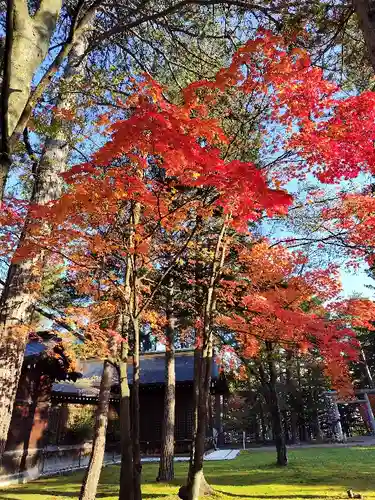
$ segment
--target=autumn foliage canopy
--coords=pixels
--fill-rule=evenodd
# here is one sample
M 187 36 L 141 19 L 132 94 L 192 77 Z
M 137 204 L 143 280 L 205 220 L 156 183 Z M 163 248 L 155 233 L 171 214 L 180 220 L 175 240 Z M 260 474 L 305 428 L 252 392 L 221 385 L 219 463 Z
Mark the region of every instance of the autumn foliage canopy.
M 373 173 L 375 129 L 374 110 L 375 94 L 368 92 L 356 97 L 342 98 L 337 86 L 323 78 L 322 70 L 312 66 L 306 51 L 293 47 L 293 39 L 288 40 L 261 29 L 256 38 L 247 42 L 234 56 L 230 65 L 217 73 L 214 79 L 195 82 L 184 89 L 179 105 L 169 102 L 162 87 L 147 76 L 127 81 L 128 99 L 117 102 L 117 110 L 101 116 L 96 125 L 99 133 L 108 138 L 87 162 L 72 166 L 64 176 L 66 190 L 62 197 L 47 205 L 26 207 L 24 203 L 13 198 L 6 201 L 1 216 L 3 227 L 18 228 L 28 208 L 32 224 L 27 239 L 12 258 L 16 262 L 43 254 L 43 258 L 65 267 L 65 272 L 74 277 L 77 289 L 90 298 L 83 309 L 69 312 L 77 319 L 86 314 L 86 319 L 80 323 L 95 336 L 100 327 L 100 318 L 114 316 L 119 298 L 130 300 L 123 273 L 124 265 L 128 258 L 142 272 L 137 287 L 139 315 L 145 318 L 152 307 L 153 289 L 146 278 L 165 263 L 165 248 L 169 245 L 172 265 L 191 245 L 194 237 L 219 214 L 227 226 L 226 248 L 236 255 L 236 262 L 225 254 L 218 292 L 218 309 L 217 324 L 236 333 L 244 358 L 257 356 L 264 341 L 270 341 L 281 347 L 314 352 L 337 387 L 343 387 L 348 381 L 347 363 L 356 358 L 356 344 L 347 315 L 344 320 L 323 304 L 337 298 L 340 290 L 336 269 L 304 271 L 305 257 L 251 236 L 248 223 L 273 214 L 286 214 L 293 198 L 283 187 L 293 177 L 314 174 L 324 183 L 353 177 L 364 171 Z M 288 155 L 289 161 L 276 163 L 277 167 L 225 159 L 224 150 L 233 138 L 223 130 L 221 119 L 214 117 L 215 106 L 228 91 L 251 96 L 251 103 L 264 104 L 258 126 L 260 137 L 260 153 L 271 160 Z M 1 233 L 1 253 L 8 256 L 16 242 L 10 230 Z M 247 235 L 248 244 L 238 244 L 240 234 Z M 358 307 L 352 317 L 359 318 L 365 310 Z M 133 219 L 136 205 L 140 214 L 138 220 Z M 350 211 L 353 201 L 348 198 L 345 205 Z M 368 213 L 368 205 L 362 204 L 364 214 Z M 110 332 L 115 327 L 105 325 Z

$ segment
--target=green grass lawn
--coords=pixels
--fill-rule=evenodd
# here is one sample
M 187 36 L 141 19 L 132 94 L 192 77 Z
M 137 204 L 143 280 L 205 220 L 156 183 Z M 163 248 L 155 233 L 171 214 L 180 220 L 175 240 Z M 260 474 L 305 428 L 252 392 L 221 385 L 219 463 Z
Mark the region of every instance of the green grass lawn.
M 351 448 L 313 448 L 289 451 L 290 465 L 286 468 L 279 468 L 274 465 L 275 453 L 256 451 L 243 452 L 237 459 L 230 461 L 206 462 L 205 467 L 206 478 L 218 494 L 217 498 L 222 500 L 279 498 L 285 500 L 336 498 L 347 498 L 346 491 L 349 487 L 362 493 L 365 498 L 375 497 L 375 448 L 355 447 Z M 76 473 L 71 475 L 35 481 L 21 486 L 14 486 L 0 491 L 0 500 L 53 500 L 76 499 L 79 490 L 82 473 Z M 155 483 L 157 464 L 145 464 L 143 468 L 144 483 L 143 492 L 145 499 L 165 499 L 175 496 L 185 476 L 187 465 L 179 462 L 176 466 L 176 479 L 173 484 L 168 485 Z M 117 500 L 119 468 L 115 466 L 104 468 L 97 498 L 109 500 Z

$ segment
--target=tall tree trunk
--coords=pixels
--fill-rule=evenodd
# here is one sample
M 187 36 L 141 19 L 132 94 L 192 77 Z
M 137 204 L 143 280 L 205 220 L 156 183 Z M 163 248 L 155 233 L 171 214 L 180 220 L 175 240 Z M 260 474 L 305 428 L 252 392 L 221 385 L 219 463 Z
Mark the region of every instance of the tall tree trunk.
M 134 334 L 133 357 L 133 374 L 132 397 L 132 434 L 133 456 L 133 469 L 134 491 L 134 500 L 141 500 L 142 497 L 141 492 L 141 472 L 142 470 L 140 448 L 140 404 L 139 399 L 140 377 L 140 340 L 139 321 L 136 317 L 133 322 Z
M 297 389 L 293 379 L 292 366 L 293 357 L 293 353 L 290 349 L 287 353 L 286 362 L 286 379 L 287 389 L 290 394 L 291 403 L 289 407 L 290 407 L 290 418 L 291 440 L 291 444 L 296 444 L 299 440 L 298 413 L 296 409 L 297 399 Z
M 160 462 L 157 481 L 171 481 L 174 477 L 174 447 L 175 425 L 175 349 L 174 345 L 175 337 L 174 297 L 173 279 L 171 276 L 169 279 L 167 305 L 166 315 L 167 317 L 165 365 L 165 384 L 164 411 L 162 431 L 162 440 Z
M 197 428 L 194 445 L 194 455 L 189 472 L 187 488 L 187 496 L 188 500 L 197 500 L 203 494 L 213 493 L 211 489 L 205 481 L 203 470 L 203 466 L 208 417 L 208 409 L 210 390 L 212 363 L 213 346 L 212 331 L 212 317 L 215 306 L 215 288 L 223 265 L 225 254 L 225 245 L 223 245 L 223 240 L 225 235 L 227 219 L 225 219 L 218 237 L 214 254 L 211 273 L 205 301 L 203 323 L 201 356 L 198 389 L 199 387 L 197 419 Z
M 3 454 L 7 436 L 26 345 L 28 340 L 29 327 L 37 294 L 35 290 L 40 283 L 40 275 L 37 268 L 41 266 L 43 259 L 43 253 L 37 257 L 17 263 L 12 263 L 9 269 L 0 300 L 1 317 L 0 334 L 0 457 Z M 60 174 L 67 169 L 67 160 L 69 149 L 65 132 L 61 131 L 56 138 L 51 138 L 47 140 L 37 169 L 35 182 L 30 203 L 45 204 L 61 196 L 63 188 L 63 182 Z M 77 42 L 70 54 L 64 78 L 67 83 L 82 69 L 74 64 L 84 54 L 86 47 L 86 40 L 83 36 Z M 30 230 L 33 220 L 29 217 L 26 221 L 25 226 L 20 238 L 19 247 L 23 245 L 30 236 Z M 66 108 L 74 105 L 74 100 L 60 96 L 56 107 Z
M 38 68 L 45 58 L 47 54 L 50 42 L 62 5 L 62 0 L 41 0 L 38 10 L 34 15 L 30 17 L 27 0 L 7 0 L 7 9 L 6 38 L 4 58 L 4 69 L 1 93 L 1 132 L 2 138 L 0 156 L 0 203 L 2 199 L 10 163 L 11 147 L 9 143 L 27 103 L 31 93 L 32 80 Z
M 267 427 L 265 415 L 263 409 L 263 401 L 260 401 L 259 405 L 260 413 L 261 427 L 262 441 L 264 444 L 267 440 Z
M 360 352 L 364 366 L 365 371 L 367 380 L 370 388 L 374 388 L 375 386 L 373 377 L 368 364 L 365 352 L 362 346 L 361 345 Z
M 277 389 L 277 373 L 273 356 L 273 348 L 271 342 L 266 342 L 267 358 L 269 370 L 269 392 L 268 390 L 270 408 L 272 419 L 273 431 L 275 440 L 277 455 L 277 465 L 286 466 L 288 462 L 284 431 L 283 432 L 282 418 L 279 401 L 279 397 Z
M 93 446 L 88 467 L 84 477 L 80 493 L 79 500 L 95 500 L 100 476 L 103 464 L 106 440 L 106 433 L 108 421 L 108 416 L 110 393 L 112 382 L 112 365 L 107 361 L 104 362 L 98 400 L 98 405 L 96 413 L 95 432 Z
M 121 454 L 121 466 L 119 500 L 141 500 L 141 461 L 140 457 L 139 418 L 139 346 L 140 342 L 139 321 L 137 317 L 138 301 L 136 257 L 129 252 L 126 261 L 125 286 L 125 309 L 127 313 L 123 315 L 122 328 L 122 336 L 127 339 L 122 344 L 119 366 L 121 394 L 120 412 Z M 129 236 L 128 249 L 134 248 L 134 233 L 140 217 L 141 205 L 137 203 L 132 207 L 131 222 L 131 232 Z M 127 371 L 129 351 L 129 340 L 133 332 L 133 375 L 132 400 L 130 400 L 130 391 Z
M 353 0 L 353 5 L 359 20 L 359 23 L 362 30 L 368 53 L 371 64 L 375 72 L 375 0 Z
M 134 500 L 133 467 L 133 458 L 131 432 L 130 421 L 130 392 L 127 369 L 128 367 L 128 342 L 122 342 L 119 364 L 120 384 L 120 425 L 121 447 L 121 460 L 120 481 L 119 500 Z
M 192 434 L 191 438 L 192 442 L 191 445 L 189 467 L 188 478 L 191 479 L 192 475 L 195 450 L 195 441 L 197 432 L 198 422 L 198 416 L 199 394 L 199 379 L 201 371 L 201 350 L 199 346 L 196 346 L 194 353 L 194 358 L 193 393 L 193 417 Z
M 195 450 L 195 444 L 198 422 L 199 389 L 200 364 L 201 360 L 202 333 L 199 328 L 195 328 L 195 335 L 194 363 L 193 374 L 193 398 L 192 402 L 193 406 L 193 417 L 189 465 L 187 481 L 187 486 L 192 482 L 193 474 L 193 465 Z M 203 296 L 201 288 L 197 285 L 202 276 L 202 266 L 199 260 L 198 251 L 198 238 L 197 236 L 196 245 L 195 268 L 195 282 L 193 291 L 195 300 L 195 311 L 198 312 L 202 307 Z M 179 494 L 181 498 L 186 497 L 186 486 L 182 486 L 182 494 Z

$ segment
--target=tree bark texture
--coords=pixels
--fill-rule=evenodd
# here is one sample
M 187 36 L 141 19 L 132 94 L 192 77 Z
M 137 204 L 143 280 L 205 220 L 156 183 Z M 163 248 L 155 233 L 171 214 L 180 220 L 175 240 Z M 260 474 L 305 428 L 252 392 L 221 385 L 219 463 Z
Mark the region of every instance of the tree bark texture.
M 353 5 L 355 9 L 364 38 L 366 44 L 369 57 L 372 66 L 375 72 L 375 0 L 353 0 Z
M 41 0 L 39 8 L 33 17 L 29 15 L 27 0 L 14 0 L 13 39 L 12 49 L 10 54 L 11 64 L 9 87 L 8 112 L 9 116 L 8 121 L 8 136 L 11 136 L 15 128 L 30 95 L 32 80 L 36 71 L 47 55 L 51 37 L 56 25 L 57 19 L 62 6 L 62 0 Z
M 212 327 L 213 314 L 215 307 L 215 289 L 223 263 L 225 255 L 225 246 L 223 242 L 226 230 L 226 220 L 224 220 L 216 245 L 209 282 L 205 299 L 204 309 L 202 339 L 202 347 L 196 346 L 200 351 L 200 360 L 198 388 L 197 428 L 194 443 L 194 453 L 193 460 L 189 468 L 187 491 L 187 496 L 188 500 L 198 500 L 201 495 L 212 493 L 211 489 L 205 480 L 203 470 L 203 464 L 205 449 L 205 443 L 209 411 L 208 406 L 210 398 L 210 392 L 213 348 Z
M 95 432 L 93 446 L 88 467 L 84 477 L 80 493 L 79 500 L 95 500 L 105 452 L 106 436 L 111 385 L 112 385 L 112 373 L 113 367 L 109 362 L 105 361 L 104 363 L 98 399 L 98 406 L 96 411 Z
M 160 462 L 159 466 L 158 481 L 171 481 L 174 477 L 174 447 L 175 425 L 175 350 L 174 346 L 175 334 L 174 301 L 173 278 L 169 279 L 166 315 L 167 319 L 166 338 L 165 369 L 165 383 L 164 410 L 162 430 L 162 438 Z
M 128 346 L 126 342 L 123 342 L 121 349 L 121 356 L 119 362 L 120 386 L 120 425 L 121 447 L 121 459 L 120 482 L 119 500 L 134 500 L 133 467 L 133 457 L 130 418 L 130 392 L 127 369 L 128 367 Z
M 370 388 L 374 388 L 375 386 L 373 377 L 369 367 L 364 349 L 361 346 L 360 351 L 360 352 L 362 359 L 364 368 L 367 380 Z
M 43 260 L 43 251 L 39 256 L 10 265 L 0 300 L 1 315 L 0 334 L 0 456 L 3 454 L 7 436 L 25 349 L 28 338 L 28 327 L 32 318 L 33 307 L 37 297 L 36 291 L 41 279 L 38 269 Z M 67 169 L 67 159 L 69 151 L 66 135 L 62 132 L 55 138 L 47 140 L 41 158 L 37 167 L 35 183 L 33 189 L 31 200 L 33 204 L 45 204 L 61 195 L 63 188 L 63 184 L 60 174 Z M 64 76 L 67 83 L 81 70 L 73 64 L 85 52 L 86 43 L 84 39 L 78 41 L 68 60 L 68 65 Z M 31 237 L 30 230 L 33 220 L 28 216 L 20 239 L 19 248 Z M 74 100 L 60 96 L 56 107 L 68 107 L 74 105 Z
M 277 455 L 277 465 L 282 466 L 286 466 L 288 462 L 285 438 L 282 421 L 282 415 L 280 410 L 279 397 L 277 389 L 277 373 L 273 356 L 273 350 L 271 342 L 266 342 L 266 346 L 269 372 L 269 381 L 268 385 L 269 389 L 268 394 L 270 408 L 272 419 L 272 423 Z
M 292 444 L 295 444 L 299 442 L 299 418 L 297 408 L 297 399 L 299 399 L 299 395 L 295 384 L 293 378 L 293 372 L 292 368 L 293 358 L 293 352 L 289 350 L 287 353 L 286 362 L 286 382 L 291 401 L 289 406 L 290 410 L 290 419 L 291 441 Z
M 2 87 L 2 134 L 3 138 L 1 154 L 8 156 L 9 152 L 6 143 L 10 139 L 27 104 L 31 93 L 32 80 L 38 68 L 46 57 L 52 36 L 62 5 L 62 0 L 42 0 L 36 13 L 30 17 L 27 0 L 12 0 L 6 4 L 11 17 L 7 23 L 6 41 L 4 62 L 6 62 Z M 9 158 L 4 157 L 0 164 L 0 191 L 3 195 L 9 167 Z
M 132 420 L 131 418 L 132 428 L 133 468 L 134 494 L 134 500 L 141 500 L 142 497 L 141 492 L 141 473 L 142 469 L 140 447 L 140 404 L 139 399 L 140 377 L 140 333 L 139 329 L 140 327 L 138 317 L 133 322 L 134 333 L 133 342 L 133 373 L 132 396 Z

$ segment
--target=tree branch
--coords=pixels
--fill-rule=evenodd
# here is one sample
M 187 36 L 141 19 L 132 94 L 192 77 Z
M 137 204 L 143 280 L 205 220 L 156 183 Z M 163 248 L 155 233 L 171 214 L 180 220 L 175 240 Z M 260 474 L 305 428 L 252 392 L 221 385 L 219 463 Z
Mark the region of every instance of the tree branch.
M 50 313 L 39 307 L 35 307 L 34 310 L 46 318 L 49 319 L 53 321 L 57 324 L 70 332 L 76 337 L 80 340 L 84 341 L 85 340 L 85 336 L 74 328 L 67 322 L 62 318 L 57 317 L 57 316 L 52 313 Z
M 205 6 L 225 4 L 225 5 L 241 7 L 250 10 L 259 11 L 271 20 L 279 30 L 282 28 L 282 24 L 270 14 L 270 10 L 259 5 L 249 3 L 245 0 L 183 0 L 161 11 L 146 15 L 139 19 L 123 25 L 116 26 L 102 34 L 96 41 L 96 45 L 116 34 L 122 33 L 128 30 L 136 27 L 144 23 L 156 20 L 157 19 L 172 14 L 189 5 L 200 5 Z
M 195 234 L 198 227 L 200 225 L 200 221 L 198 220 L 195 226 L 191 232 L 185 243 L 182 247 L 176 254 L 173 259 L 171 263 L 164 272 L 158 281 L 156 285 L 151 294 L 139 310 L 137 316 L 139 317 L 142 312 L 147 308 L 164 280 L 175 266 L 177 260 L 183 252 L 185 250 Z
M 95 2 L 88 10 L 78 24 L 76 19 L 72 20 L 72 26 L 67 40 L 51 64 L 30 96 L 26 104 L 10 139 L 10 143 L 13 144 L 17 138 L 18 134 L 22 133 L 30 118 L 34 106 L 50 83 L 52 79 L 59 69 L 64 60 L 69 54 L 78 38 L 82 35 L 94 16 L 98 2 Z
M 0 201 L 2 200 L 4 192 L 6 178 L 8 173 L 10 162 L 9 128 L 8 118 L 9 96 L 11 91 L 10 87 L 11 65 L 11 55 L 13 43 L 14 21 L 14 0 L 7 0 L 6 27 L 6 35 L 4 51 L 3 66 L 3 74 L 1 92 L 0 115 L 1 143 L 0 161 L 3 172 L 1 172 L 2 181 L 2 189 Z
M 27 126 L 23 132 L 23 137 L 26 150 L 29 156 L 32 161 L 32 172 L 34 176 L 36 175 L 37 171 L 38 163 L 38 159 L 31 145 Z

